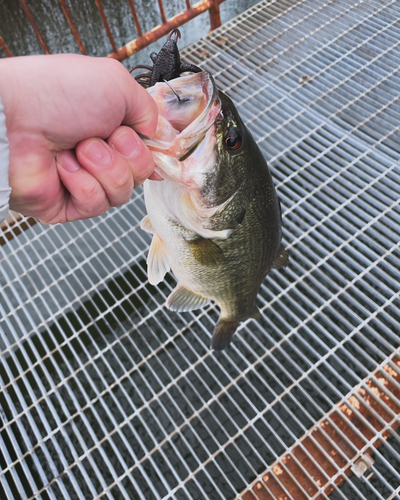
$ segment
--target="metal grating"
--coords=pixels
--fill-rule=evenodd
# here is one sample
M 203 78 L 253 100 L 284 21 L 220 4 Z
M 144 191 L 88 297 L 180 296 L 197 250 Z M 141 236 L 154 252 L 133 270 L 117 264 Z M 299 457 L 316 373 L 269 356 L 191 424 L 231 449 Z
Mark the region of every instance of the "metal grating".
M 37 224 L 0 246 L 1 325 L 0 462 L 0 499 L 232 499 L 236 498 L 343 499 L 400 499 L 400 382 L 400 251 L 399 80 L 400 1 L 279 0 L 261 3 L 185 50 L 182 57 L 211 71 L 235 101 L 272 167 L 284 213 L 284 242 L 291 254 L 290 268 L 273 272 L 263 285 L 257 300 L 264 319 L 243 323 L 227 352 L 215 353 L 208 348 L 217 313 L 213 307 L 192 313 L 176 314 L 165 310 L 163 303 L 175 284 L 173 276 L 156 289 L 147 283 L 144 259 L 149 245 L 148 236 L 137 227 L 145 208 L 140 190 L 127 205 L 94 220 L 50 227 Z M 321 442 L 355 451 L 337 463 Z M 357 461 L 368 454 L 373 460 L 364 476 L 353 474 Z M 346 411 L 348 433 L 338 422 L 340 411 Z M 337 467 L 332 476 L 324 463 Z M 297 490 L 289 489 L 287 477 Z

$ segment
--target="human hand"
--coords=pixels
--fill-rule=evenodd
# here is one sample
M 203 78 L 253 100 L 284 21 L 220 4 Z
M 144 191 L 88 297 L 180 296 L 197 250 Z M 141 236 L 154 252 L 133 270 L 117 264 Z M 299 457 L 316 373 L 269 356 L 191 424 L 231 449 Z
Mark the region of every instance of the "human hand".
M 133 188 L 138 186 L 152 174 L 154 166 L 151 154 L 135 132 L 151 136 L 155 133 L 157 118 L 157 108 L 149 94 L 134 80 L 120 63 L 112 59 L 67 54 L 8 58 L 0 60 L 0 94 L 4 105 L 10 150 L 9 184 L 12 189 L 10 204 L 11 209 L 50 224 L 84 219 L 102 214 L 111 206 L 117 206 L 127 202 L 131 196 Z

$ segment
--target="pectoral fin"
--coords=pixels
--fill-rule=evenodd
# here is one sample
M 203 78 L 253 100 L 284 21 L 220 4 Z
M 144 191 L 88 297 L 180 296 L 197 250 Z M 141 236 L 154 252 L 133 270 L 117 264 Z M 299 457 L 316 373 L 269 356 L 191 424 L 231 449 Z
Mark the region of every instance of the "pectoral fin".
M 246 214 L 246 207 L 240 207 L 228 206 L 221 210 L 220 210 L 214 214 L 204 226 L 205 228 L 210 229 L 214 231 L 231 230 L 235 230 L 242 224 Z
M 154 230 L 151 223 L 150 219 L 148 215 L 146 215 L 142 220 L 140 224 L 140 227 L 142 230 L 151 234 L 154 234 Z
M 245 218 L 248 206 L 248 197 L 244 196 L 241 196 L 242 192 L 241 191 L 237 191 L 219 207 L 217 211 L 211 216 L 204 226 L 205 228 L 215 230 L 213 231 L 232 230 L 237 229 L 243 222 Z
M 221 249 L 216 243 L 209 239 L 203 238 L 202 237 L 187 241 L 191 252 L 194 259 L 201 264 L 206 265 L 217 265 L 222 262 L 224 257 Z
M 165 246 L 163 242 L 156 232 L 154 234 L 147 259 L 148 271 L 148 276 L 150 284 L 155 285 L 162 281 L 165 275 L 170 269 L 169 258 Z
M 178 312 L 190 311 L 196 309 L 200 308 L 208 304 L 210 301 L 205 297 L 192 291 L 183 285 L 179 283 L 169 296 L 167 300 L 166 305 L 170 310 Z
M 272 269 L 279 269 L 287 266 L 289 262 L 289 256 L 281 244 L 277 256 L 272 266 Z

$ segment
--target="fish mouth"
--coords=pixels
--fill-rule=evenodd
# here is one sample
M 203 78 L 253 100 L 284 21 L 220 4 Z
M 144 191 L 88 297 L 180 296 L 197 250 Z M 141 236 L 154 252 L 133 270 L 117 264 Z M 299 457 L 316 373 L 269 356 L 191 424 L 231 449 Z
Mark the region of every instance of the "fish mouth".
M 159 116 L 155 138 L 140 135 L 141 139 L 151 151 L 164 154 L 177 160 L 181 161 L 191 155 L 204 138 L 208 131 L 212 126 L 220 110 L 220 103 L 217 88 L 212 75 L 206 71 L 181 77 L 167 82 L 158 83 L 147 90 L 156 102 L 159 112 Z

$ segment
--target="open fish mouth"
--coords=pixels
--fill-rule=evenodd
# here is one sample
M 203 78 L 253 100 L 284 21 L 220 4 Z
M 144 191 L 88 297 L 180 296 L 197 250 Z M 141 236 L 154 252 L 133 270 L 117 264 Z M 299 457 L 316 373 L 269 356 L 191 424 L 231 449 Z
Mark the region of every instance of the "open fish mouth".
M 153 153 L 155 158 L 160 154 L 168 156 L 178 161 L 182 161 L 188 157 L 202 141 L 209 130 L 213 125 L 221 107 L 216 86 L 212 75 L 206 71 L 177 78 L 168 82 L 157 83 L 153 86 L 148 88 L 148 91 L 155 101 L 158 107 L 159 115 L 155 139 L 141 135 L 143 141 Z

